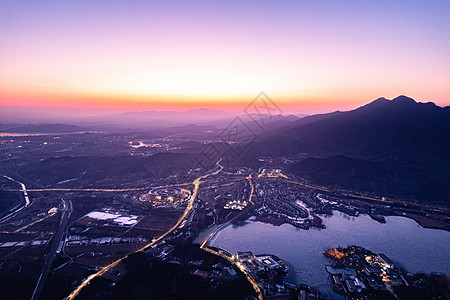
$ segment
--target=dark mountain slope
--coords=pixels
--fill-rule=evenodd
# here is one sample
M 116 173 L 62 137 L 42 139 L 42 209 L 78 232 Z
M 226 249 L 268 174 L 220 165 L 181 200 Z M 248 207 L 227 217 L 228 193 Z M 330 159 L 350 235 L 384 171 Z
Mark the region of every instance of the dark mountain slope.
M 450 107 L 441 108 L 432 103 L 418 103 L 404 95 L 391 100 L 381 98 L 352 111 L 313 116 L 293 122 L 284 128 L 269 133 L 250 146 L 240 159 L 240 163 L 245 162 L 253 166 L 260 165 L 256 158 L 262 155 L 277 157 L 307 153 L 310 158 L 289 166 L 289 172 L 318 184 L 364 191 L 371 191 L 379 195 L 394 196 L 418 200 L 448 202 L 450 195 Z
M 441 108 L 431 103 L 418 103 L 404 95 L 391 100 L 381 98 L 355 110 L 337 114 L 331 117 L 284 130 L 280 130 L 275 134 L 264 137 L 253 148 L 254 152 L 260 154 L 269 154 L 288 155 L 305 152 L 311 155 L 329 156 L 340 154 L 356 158 L 371 159 L 387 159 L 395 157 L 406 158 L 438 165 L 450 165 L 450 107 Z
M 411 161 L 369 161 L 339 156 L 324 158 L 309 158 L 289 166 L 288 169 L 291 173 L 315 183 L 321 185 L 347 189 L 364 192 L 371 192 L 380 196 L 398 197 L 406 199 L 418 199 L 428 202 L 448 202 L 450 195 L 450 187 L 447 182 L 450 177 L 450 171 L 425 167 Z

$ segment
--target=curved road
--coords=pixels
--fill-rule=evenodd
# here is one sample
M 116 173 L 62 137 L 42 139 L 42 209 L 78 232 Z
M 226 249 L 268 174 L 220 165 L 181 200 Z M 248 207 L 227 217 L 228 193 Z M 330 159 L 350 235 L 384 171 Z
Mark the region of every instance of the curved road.
M 234 218 L 223 224 L 219 225 L 215 229 L 203 242 L 200 247 L 202 249 L 210 253 L 221 257 L 227 260 L 241 270 L 244 274 L 249 282 L 252 286 L 257 295 L 258 300 L 263 300 L 264 298 L 263 293 L 261 288 L 258 284 L 245 270 L 235 259 L 214 250 L 208 247 L 207 246 L 208 241 L 220 230 L 226 226 L 230 223 L 236 218 L 242 214 L 239 214 Z M 251 174 L 246 178 L 248 180 L 250 187 L 250 192 L 248 202 L 254 205 L 252 200 L 254 192 L 254 187 Z
M 201 180 L 206 178 L 210 176 L 218 174 L 223 168 L 220 164 L 220 159 L 216 164 L 219 168 L 215 171 L 199 177 L 193 181 L 194 187 L 192 195 L 190 200 L 183 214 L 174 226 L 165 233 L 152 242 L 129 254 L 128 254 L 121 258 L 104 267 L 97 272 L 87 277 L 69 296 L 64 299 L 69 300 L 73 299 L 80 293 L 82 289 L 86 286 L 95 278 L 101 276 L 116 266 L 131 254 L 134 253 L 147 250 L 149 248 L 156 245 L 160 242 L 164 240 L 168 235 L 175 231 L 191 212 L 193 208 L 193 205 L 197 196 L 199 187 L 201 183 Z
M 31 202 L 29 198 L 25 184 L 5 175 L 3 175 L 3 177 L 20 185 L 21 185 L 22 189 L 16 191 L 22 191 L 24 195 L 25 202 L 24 205 L 18 207 L 14 209 L 11 210 L 9 214 L 5 216 L 0 219 L 0 222 L 2 222 L 8 219 L 23 209 L 31 205 Z

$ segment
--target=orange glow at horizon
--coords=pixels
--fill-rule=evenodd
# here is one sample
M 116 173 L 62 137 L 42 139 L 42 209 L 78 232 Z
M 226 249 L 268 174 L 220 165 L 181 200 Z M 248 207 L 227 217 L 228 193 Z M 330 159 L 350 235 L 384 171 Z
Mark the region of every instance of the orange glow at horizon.
M 203 108 L 233 112 L 242 112 L 245 107 L 255 98 L 255 95 L 250 96 L 220 97 L 215 96 L 207 97 L 203 96 L 195 97 L 172 95 L 94 95 L 87 94 L 53 95 L 34 95 L 19 96 L 17 95 L 9 95 L 3 98 L 8 101 L 0 101 L 0 106 L 9 107 L 21 107 L 30 109 L 37 108 L 56 108 L 68 110 L 86 110 L 92 113 L 138 111 L 152 110 L 169 111 L 183 111 Z M 357 94 L 352 97 L 343 97 L 339 98 L 335 97 L 328 99 L 325 97 L 274 97 L 269 95 L 276 104 L 282 110 L 283 114 L 298 113 L 304 113 L 308 114 L 329 112 L 339 110 L 343 111 L 354 109 L 371 101 L 375 100 L 378 96 L 362 100 Z M 449 102 L 436 103 L 441 106 L 450 106 Z M 394 98 L 400 94 L 395 94 L 391 97 L 385 97 L 390 99 Z M 417 101 L 424 102 L 429 102 L 421 99 L 416 99 Z
M 450 18 L 444 13 L 450 4 L 417 0 L 409 7 L 386 0 L 364 3 L 354 0 L 343 3 L 339 1 L 261 1 L 256 4 L 251 1 L 235 1 L 217 2 L 191 1 L 122 3 L 100 0 L 88 4 L 70 0 L 62 2 L 44 0 L 36 2 L 15 1 L 0 22 L 0 107 L 32 107 L 103 111 L 151 110 L 186 110 L 200 108 L 241 111 L 263 90 L 285 112 L 300 112 L 311 113 L 353 109 L 381 97 L 391 99 L 404 94 L 420 102 L 434 102 L 440 106 L 450 106 L 450 60 L 448 54 L 450 43 Z
M 259 93 L 244 95 L 231 95 L 227 96 L 215 95 L 208 96 L 204 95 L 195 96 L 183 95 L 154 95 L 124 94 L 102 94 L 71 92 L 73 93 L 63 92 L 58 93 L 29 91 L 25 92 L 13 91 L 5 92 L 0 91 L 0 107 L 54 108 L 114 112 L 154 110 L 164 110 L 181 111 L 204 108 L 235 112 L 241 112 Z M 285 113 L 301 112 L 306 113 L 320 113 L 341 110 L 351 110 L 363 105 L 380 97 L 391 99 L 401 95 L 400 91 L 391 93 L 387 95 L 380 95 L 376 92 L 364 94 L 359 91 L 342 91 L 330 89 L 328 95 L 324 92 L 315 94 L 292 96 L 266 93 L 280 108 Z M 449 106 L 450 102 L 446 101 L 416 97 L 408 94 L 419 102 L 427 102 L 432 101 L 441 106 Z M 450 99 L 450 97 L 444 95 L 439 99 Z

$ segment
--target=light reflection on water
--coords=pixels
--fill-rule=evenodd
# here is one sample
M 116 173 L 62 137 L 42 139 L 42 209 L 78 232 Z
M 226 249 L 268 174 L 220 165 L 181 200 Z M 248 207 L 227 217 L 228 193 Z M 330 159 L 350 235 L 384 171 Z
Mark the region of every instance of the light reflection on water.
M 367 215 L 353 217 L 335 211 L 333 216 L 323 216 L 324 224 L 328 227 L 322 230 L 318 229 L 302 230 L 287 224 L 276 226 L 259 222 L 251 222 L 244 226 L 236 227 L 230 226 L 223 230 L 211 244 L 223 248 L 233 253 L 249 250 L 257 254 L 268 253 L 277 255 L 290 266 L 289 281 L 296 283 L 300 282 L 317 287 L 325 294 L 334 298 L 341 298 L 331 291 L 328 275 L 325 270 L 325 265 L 331 262 L 322 254 L 325 249 L 337 246 L 357 245 L 362 246 L 376 253 L 384 253 L 399 266 L 412 273 L 421 271 L 428 272 L 442 272 L 450 276 L 450 232 L 440 230 L 423 228 L 413 220 L 403 217 L 386 217 L 386 223 L 382 224 L 373 220 Z
M 78 134 L 95 133 L 101 133 L 101 131 L 79 131 L 81 132 L 77 132 L 57 133 L 16 133 L 4 132 L 0 132 L 0 137 L 18 137 L 37 136 L 44 136 L 49 135 L 47 136 L 70 135 Z

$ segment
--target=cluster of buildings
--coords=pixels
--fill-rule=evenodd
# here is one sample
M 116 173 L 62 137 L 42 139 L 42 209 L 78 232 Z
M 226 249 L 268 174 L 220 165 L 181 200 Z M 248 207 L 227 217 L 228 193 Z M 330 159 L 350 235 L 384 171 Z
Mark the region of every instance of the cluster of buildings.
M 293 184 L 267 180 L 259 180 L 255 185 L 256 202 L 262 202 L 262 206 L 256 210 L 260 221 L 271 223 L 278 225 L 284 223 L 288 223 L 296 227 L 307 229 L 310 227 L 324 228 L 321 218 L 314 211 L 321 205 L 311 201 L 313 198 L 309 190 L 305 189 Z
M 114 244 L 135 243 L 142 243 L 147 242 L 147 239 L 140 237 L 106 237 L 90 238 L 85 236 L 71 235 L 65 241 L 65 246 L 77 246 L 84 245 L 82 246 L 91 245 L 107 245 Z
M 270 178 L 283 178 L 288 179 L 288 177 L 287 176 L 283 174 L 281 169 L 270 169 L 268 170 L 264 168 L 259 172 L 258 177 L 259 178 L 263 177 Z M 260 159 L 259 159 L 260 161 L 262 160 Z
M 234 280 L 238 278 L 238 274 L 237 273 L 233 268 L 234 267 L 228 267 L 220 263 L 214 265 L 211 271 L 207 271 L 199 269 L 198 269 L 192 273 L 195 277 L 196 276 L 206 279 L 221 280 Z
M 286 217 L 286 218 L 294 220 L 299 220 L 308 217 L 308 213 L 301 207 L 295 204 L 295 202 L 293 203 L 285 201 L 276 198 L 272 198 L 270 199 L 266 199 L 265 203 L 265 207 L 274 212 Z
M 276 296 L 287 295 L 288 293 L 287 289 L 284 283 L 284 280 L 288 271 L 287 265 L 279 258 L 274 255 L 270 255 L 266 254 L 262 255 L 255 255 L 251 252 L 238 252 L 235 258 L 237 262 L 237 266 L 245 273 L 253 279 L 263 290 L 265 296 Z
M 408 285 L 408 283 L 400 271 L 395 266 L 393 262 L 384 254 L 375 254 L 370 251 L 358 246 L 350 246 L 346 248 L 341 247 L 329 249 L 324 252 L 326 256 L 336 261 L 335 268 L 343 268 L 348 267 L 356 270 L 353 274 L 343 273 L 331 273 L 331 279 L 334 290 L 339 293 L 344 294 L 350 297 L 363 293 L 371 294 L 371 291 L 387 292 L 392 291 L 393 286 Z
M 35 246 L 41 246 L 47 244 L 48 240 L 44 239 L 35 239 L 37 240 L 21 241 L 16 241 L 4 242 L 0 242 L 0 248 L 9 247 L 16 247 Z
M 245 208 L 248 204 L 248 202 L 244 200 L 243 201 L 239 200 L 233 200 L 228 202 L 224 205 L 224 209 L 239 210 L 241 210 Z
M 188 198 L 191 193 L 187 190 L 176 187 L 160 187 L 162 188 L 157 188 L 150 190 L 151 191 L 140 196 L 140 201 L 146 202 L 150 203 L 153 207 L 176 206 L 184 203 Z
M 147 252 L 149 255 L 161 261 L 176 264 L 182 265 L 184 264 L 192 268 L 191 274 L 199 277 L 213 281 L 223 281 L 234 280 L 238 278 L 238 275 L 233 266 L 222 263 L 217 263 L 213 265 L 209 265 L 204 259 L 197 260 L 189 259 L 186 262 L 186 257 L 179 257 L 180 252 L 178 250 L 178 257 L 175 250 L 177 246 L 172 245 L 170 244 L 164 243 L 158 246 L 150 248 Z M 232 254 L 227 253 L 228 256 Z

